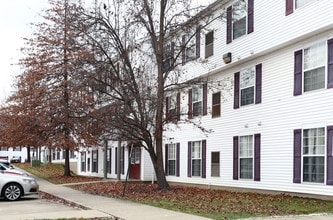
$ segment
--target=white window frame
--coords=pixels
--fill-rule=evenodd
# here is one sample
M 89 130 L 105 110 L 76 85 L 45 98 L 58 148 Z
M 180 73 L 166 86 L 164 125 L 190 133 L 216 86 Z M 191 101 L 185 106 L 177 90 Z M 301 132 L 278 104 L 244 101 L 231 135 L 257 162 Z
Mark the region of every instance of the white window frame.
M 202 172 L 202 142 L 200 141 L 193 141 L 191 145 L 191 168 L 192 176 L 195 176 L 200 177 Z M 199 170 L 195 169 L 196 164 L 199 168 Z M 198 163 L 193 163 L 196 162 Z
M 255 103 L 255 97 L 256 75 L 256 71 L 254 66 L 241 70 L 240 73 L 240 84 L 239 88 L 240 88 L 239 98 L 240 106 L 243 106 L 253 104 Z M 250 89 L 251 87 L 253 90 L 252 102 L 247 103 L 247 102 L 244 103 L 242 102 L 243 98 L 243 91 Z M 251 78 L 252 76 L 252 80 Z
M 202 86 L 196 86 L 192 87 L 192 115 L 193 117 L 200 116 L 203 114 L 203 91 Z M 200 108 L 195 108 L 195 105 L 199 105 Z M 195 111 L 195 109 L 199 109 L 199 111 Z
M 321 41 L 304 47 L 303 52 L 302 75 L 303 83 L 302 81 L 303 88 L 303 92 L 307 92 L 314 91 L 320 89 L 326 89 L 327 79 L 327 41 Z M 321 87 L 313 88 L 306 88 L 306 73 L 315 70 L 322 69 L 320 68 L 324 68 L 324 81 L 321 81 L 323 85 Z M 309 67 L 307 67 L 307 59 L 311 59 L 308 61 L 313 62 L 313 59 L 310 58 L 317 58 L 321 56 L 319 55 L 323 55 L 320 60 L 317 59 L 314 63 L 316 64 L 309 64 Z M 322 51 L 318 50 L 322 49 Z M 321 46 L 322 48 L 319 47 Z
M 239 162 L 238 160 L 239 166 L 239 177 L 240 179 L 244 179 L 253 180 L 254 176 L 254 135 L 244 135 L 239 137 Z M 252 161 L 251 173 L 250 175 L 252 176 L 245 176 L 245 178 L 242 174 L 242 165 L 241 160 L 245 160 L 247 159 L 251 159 Z M 247 147 L 249 149 L 245 149 L 247 152 L 242 151 L 242 149 L 243 147 Z M 245 140 L 246 138 L 246 142 Z M 244 146 L 245 145 L 247 146 Z
M 176 144 L 168 144 L 168 175 L 171 176 L 176 176 Z M 173 166 L 173 167 L 171 166 L 172 164 Z
M 247 19 L 248 15 L 247 8 L 247 0 L 238 0 L 240 1 L 236 1 L 232 6 L 232 39 L 234 40 L 242 36 L 246 35 L 247 31 L 248 22 Z M 244 33 L 235 36 L 235 24 L 236 26 L 238 21 L 239 23 L 243 18 L 245 21 L 245 28 Z M 239 29 L 238 27 L 237 30 Z M 242 25 L 244 25 L 243 23 Z
M 305 183 L 314 183 L 323 184 L 325 183 L 326 175 L 326 134 L 326 130 L 324 126 L 323 127 L 319 127 L 303 129 L 302 132 L 302 181 Z M 311 179 L 305 179 L 305 158 L 310 158 L 313 157 L 321 157 L 323 160 L 323 164 L 324 168 L 322 172 L 323 172 L 322 181 L 317 181 L 315 180 L 311 181 Z M 306 152 L 305 147 L 306 142 L 305 139 L 308 138 L 312 138 L 310 137 L 315 137 L 315 143 L 312 150 L 318 150 L 318 146 L 321 146 L 321 149 L 319 149 L 320 152 L 311 153 L 310 148 Z M 315 131 L 316 135 L 314 136 L 305 136 L 306 131 Z M 317 136 L 319 129 L 323 130 L 322 131 L 323 136 Z M 308 170 L 310 176 L 312 174 L 311 170 Z M 319 138 L 321 138 L 321 143 L 319 142 L 318 144 Z M 309 147 L 311 147 L 310 144 Z

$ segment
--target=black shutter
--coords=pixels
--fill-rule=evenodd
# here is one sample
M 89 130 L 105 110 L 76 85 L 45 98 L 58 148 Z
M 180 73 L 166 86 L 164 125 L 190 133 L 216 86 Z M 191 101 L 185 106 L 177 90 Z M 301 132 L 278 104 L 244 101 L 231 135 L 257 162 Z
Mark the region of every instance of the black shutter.
M 191 147 L 191 142 L 188 142 L 188 163 L 187 168 L 188 166 L 187 170 L 188 168 L 188 177 L 191 177 L 192 176 L 192 172 L 191 168 L 192 162 Z
M 256 84 L 255 91 L 256 89 L 255 96 L 255 104 L 261 103 L 262 97 L 262 64 L 258 64 L 257 66 L 256 64 Z
M 170 63 L 171 61 L 170 65 L 171 65 L 170 69 L 173 70 L 175 66 L 175 58 L 174 51 L 175 43 L 173 42 L 171 42 L 171 58 Z
M 201 26 L 197 27 L 196 32 L 196 58 L 199 58 L 200 56 L 200 35 L 201 27 L 199 27 Z
M 296 183 L 301 183 L 301 140 L 302 136 L 301 134 L 302 130 L 300 129 L 295 129 L 294 132 L 294 149 L 293 172 L 293 182 Z
M 234 136 L 233 139 L 233 178 L 234 180 L 238 180 L 238 140 L 239 140 L 238 136 Z
M 188 94 L 188 118 L 191 119 L 192 119 L 192 89 L 189 89 Z
M 200 177 L 205 178 L 206 178 L 206 142 L 207 144 L 206 140 L 202 140 L 202 176 Z
M 204 116 L 207 115 L 207 84 L 206 82 L 203 86 L 203 114 Z
M 327 88 L 333 88 L 333 39 L 329 39 L 331 40 L 328 40 L 327 45 L 328 43 L 328 72 L 327 70 L 328 75 L 328 79 Z
M 248 0 L 248 32 L 247 32 L 248 34 L 253 32 L 254 28 L 254 0 Z
M 167 177 L 168 173 L 168 144 L 165 144 L 165 174 Z
M 326 184 L 329 185 L 333 185 L 333 149 L 332 151 L 333 145 L 333 126 L 328 126 L 327 129 L 327 180 Z
M 232 42 L 232 6 L 231 6 L 227 8 L 227 21 L 226 23 L 227 27 L 226 36 L 227 34 L 226 38 L 226 42 L 227 44 Z
M 254 137 L 254 180 L 256 181 L 260 181 L 260 170 L 261 168 L 260 161 L 261 155 L 260 157 L 261 151 L 261 135 L 259 134 L 255 134 Z
M 293 4 L 294 0 L 286 0 L 286 16 L 292 13 L 293 13 L 293 6 L 294 8 Z
M 301 50 L 294 52 L 294 96 L 301 95 L 302 93 L 302 59 L 303 53 L 302 55 L 302 50 Z
M 239 97 L 240 81 L 240 73 L 238 72 L 234 74 L 234 109 L 238 109 L 239 107 Z
M 180 175 L 180 143 L 177 143 L 176 148 L 176 176 L 179 177 Z
M 121 168 L 121 174 L 125 174 L 125 168 L 124 170 L 125 160 L 125 147 L 121 147 L 121 155 L 122 159 Z

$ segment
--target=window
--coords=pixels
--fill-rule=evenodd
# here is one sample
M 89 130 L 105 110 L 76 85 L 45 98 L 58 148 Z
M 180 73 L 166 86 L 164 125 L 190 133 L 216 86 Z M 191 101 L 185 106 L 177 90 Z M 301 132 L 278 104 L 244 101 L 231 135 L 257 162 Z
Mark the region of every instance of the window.
M 260 166 L 261 150 L 261 134 L 253 134 L 255 135 L 237 136 L 233 137 L 233 180 L 244 179 L 252 179 L 255 181 L 260 181 L 261 165 Z
M 208 33 L 205 36 L 205 58 L 207 58 L 213 55 L 214 49 L 214 31 L 212 31 Z
M 234 74 L 234 109 L 239 108 L 239 105 L 243 106 L 251 104 L 257 104 L 261 103 L 262 83 L 262 66 L 263 65 L 259 64 L 254 67 L 251 67 L 243 70 Z
M 295 9 L 302 7 L 313 1 L 314 0 L 295 0 Z
M 239 175 L 241 179 L 252 179 L 253 175 L 253 136 L 251 135 L 249 136 L 242 136 L 240 137 L 239 156 L 239 161 L 240 171 Z
M 333 39 L 330 40 L 314 44 L 306 48 L 299 50 L 294 53 L 294 96 L 300 95 L 304 92 L 306 92 L 326 88 L 333 88 Z
M 111 166 L 112 162 L 111 164 L 112 149 L 111 148 L 107 150 L 107 173 L 111 173 Z
M 92 150 L 92 172 L 94 172 L 98 173 L 98 150 Z
M 192 115 L 195 116 L 193 117 L 202 115 L 202 88 L 198 86 L 192 88 L 192 108 L 193 112 Z
M 240 1 L 235 1 L 235 3 L 231 6 L 227 8 L 227 34 L 226 32 L 227 40 L 227 44 L 232 42 L 232 40 L 236 39 L 242 36 L 253 32 L 254 28 L 254 10 L 253 8 L 254 4 L 254 0 L 238 0 Z
M 323 43 L 316 44 L 308 48 L 304 49 L 304 62 L 303 66 L 304 72 L 304 92 L 310 91 L 322 88 L 325 88 L 325 75 L 326 47 L 325 42 L 321 42 Z
M 254 102 L 254 97 L 255 89 L 254 91 L 255 83 L 255 72 L 254 68 L 249 68 L 240 72 L 240 91 L 241 95 L 240 96 L 240 100 L 241 106 L 242 106 L 255 103 Z
M 0 147 L 1 151 L 8 151 L 8 147 L 1 147 L 1 149 Z
M 325 159 L 325 128 L 316 128 L 312 129 L 307 129 L 303 130 L 303 182 L 309 182 L 324 183 Z
M 163 72 L 166 72 L 170 70 L 170 69 L 173 65 L 173 59 L 174 47 L 174 43 L 170 43 L 165 46 L 164 45 L 163 52 L 164 57 L 163 64 Z
M 167 161 L 168 167 L 168 172 L 167 174 L 171 176 L 175 176 L 176 174 L 176 144 L 169 144 L 168 147 L 168 163 Z
M 203 141 L 192 141 L 188 142 L 188 177 L 195 176 L 201 176 L 202 178 L 206 178 L 206 140 L 201 140 Z
M 81 152 L 81 172 L 86 172 L 86 152 Z
M 206 83 L 201 86 L 195 86 L 191 89 L 189 90 L 188 94 L 189 98 L 188 107 L 188 116 L 190 119 L 197 116 L 203 115 L 207 115 L 207 85 Z
M 211 152 L 211 176 L 214 177 L 219 177 L 220 175 L 220 152 Z
M 221 107 L 221 92 L 217 92 L 212 95 L 212 116 L 213 118 L 218 117 L 220 117 Z
M 194 141 L 196 142 L 192 142 L 192 153 L 191 151 L 192 159 L 192 176 L 200 176 L 201 174 L 201 141 Z
M 247 22 L 246 18 L 247 16 L 246 3 L 245 1 L 237 1 L 237 2 L 233 4 L 232 8 L 233 26 L 232 28 L 233 32 L 233 39 L 237 39 L 237 38 L 246 34 L 246 26 Z
M 186 62 L 193 60 L 200 57 L 200 27 L 198 27 L 195 29 L 193 28 L 189 30 L 189 32 L 182 37 L 182 65 L 185 65 Z
M 21 151 L 21 147 L 13 147 L 13 151 Z
M 166 115 L 167 121 L 174 121 L 179 120 L 180 116 L 179 114 L 180 102 L 180 93 L 176 94 L 173 94 L 167 97 L 166 98 Z

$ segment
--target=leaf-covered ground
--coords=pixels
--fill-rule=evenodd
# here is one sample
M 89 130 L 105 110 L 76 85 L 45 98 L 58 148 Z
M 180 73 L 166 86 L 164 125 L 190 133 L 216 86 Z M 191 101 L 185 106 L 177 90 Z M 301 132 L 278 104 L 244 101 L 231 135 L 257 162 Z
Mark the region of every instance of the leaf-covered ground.
M 333 202 L 313 199 L 298 198 L 283 194 L 275 195 L 271 195 L 256 193 L 234 192 L 222 190 L 216 190 L 193 187 L 181 186 L 172 186 L 172 190 L 158 190 L 155 184 L 136 182 L 127 182 L 125 191 L 124 182 L 117 182 L 113 181 L 103 182 L 95 182 L 101 178 L 79 176 L 63 177 L 63 170 L 62 166 L 53 165 L 43 166 L 39 168 L 33 168 L 29 166 L 19 165 L 23 168 L 54 183 L 78 183 L 70 187 L 93 194 L 101 195 L 115 198 L 124 199 L 188 213 L 209 217 L 215 219 L 230 219 L 250 217 L 263 216 L 293 215 L 328 212 L 333 212 Z

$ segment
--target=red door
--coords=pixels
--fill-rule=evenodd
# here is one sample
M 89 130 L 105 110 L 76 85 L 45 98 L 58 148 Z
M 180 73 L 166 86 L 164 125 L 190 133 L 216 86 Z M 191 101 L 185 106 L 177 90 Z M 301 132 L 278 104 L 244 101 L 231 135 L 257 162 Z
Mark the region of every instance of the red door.
M 130 173 L 129 178 L 132 179 L 140 179 L 140 171 L 141 153 L 141 148 L 139 147 L 133 147 L 132 149 L 131 156 Z

